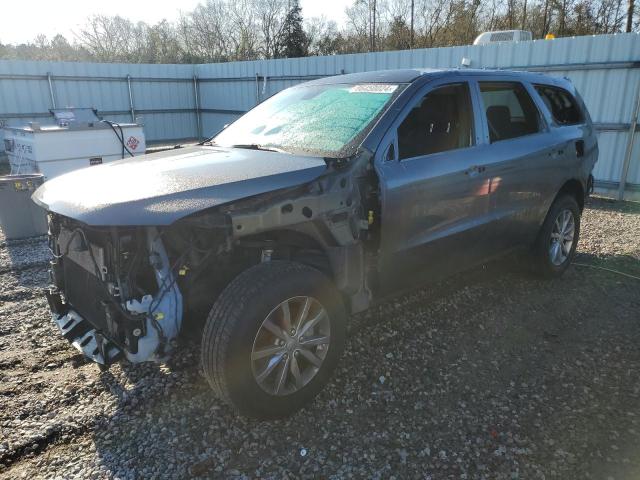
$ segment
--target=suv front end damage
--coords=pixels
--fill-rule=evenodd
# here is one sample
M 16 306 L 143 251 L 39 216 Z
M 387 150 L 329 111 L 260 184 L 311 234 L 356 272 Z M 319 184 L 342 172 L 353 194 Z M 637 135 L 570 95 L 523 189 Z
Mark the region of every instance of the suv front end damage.
M 169 225 L 159 226 L 92 226 L 60 214 L 50 213 L 50 247 L 54 257 L 51 266 L 52 288 L 47 295 L 54 321 L 64 336 L 83 354 L 103 367 L 107 367 L 121 359 L 134 363 L 166 360 L 183 328 L 183 320 L 203 321 L 217 297 L 236 276 L 253 265 L 273 260 L 296 261 L 320 270 L 334 281 L 351 312 L 365 310 L 374 295 L 366 272 L 377 249 L 377 238 L 372 233 L 372 221 L 378 216 L 375 182 L 371 180 L 370 152 L 362 151 L 348 162 L 328 162 L 326 173 L 311 182 L 246 198 L 189 215 Z
M 123 357 L 131 362 L 158 361 L 167 357 L 180 330 L 183 312 L 182 297 L 162 239 L 162 234 L 156 227 L 124 228 L 89 228 L 65 218 L 50 216 L 50 245 L 54 258 L 51 264 L 52 288 L 46 293 L 54 321 L 66 339 L 87 357 L 106 368 Z
M 544 77 L 500 72 L 437 72 L 406 70 L 329 77 L 285 90 L 265 100 L 214 137 L 198 145 L 79 170 L 47 181 L 32 198 L 50 213 L 53 289 L 48 296 L 56 325 L 81 352 L 105 368 L 119 359 L 132 362 L 165 360 L 183 331 L 200 334 L 202 372 L 217 396 L 244 414 L 271 419 L 297 410 L 313 398 L 337 366 L 346 340 L 347 315 L 367 309 L 375 300 L 425 280 L 442 278 L 521 246 L 530 250 L 540 274 L 556 278 L 567 268 L 575 252 L 584 193 L 597 155 L 597 142 L 587 114 L 584 124 L 556 125 L 556 121 L 579 117 L 539 110 L 549 103 L 534 97 L 535 83 L 525 88 L 526 78 L 546 84 Z M 515 92 L 524 120 L 509 117 L 509 105 L 495 105 L 495 117 L 481 109 L 483 95 L 498 91 Z M 530 136 L 513 154 L 494 141 Z M 551 174 L 534 171 L 524 157 L 538 159 Z M 481 184 L 501 178 L 499 191 L 484 192 Z M 566 148 L 569 135 L 575 136 L 575 150 Z M 553 80 L 555 90 L 570 88 Z

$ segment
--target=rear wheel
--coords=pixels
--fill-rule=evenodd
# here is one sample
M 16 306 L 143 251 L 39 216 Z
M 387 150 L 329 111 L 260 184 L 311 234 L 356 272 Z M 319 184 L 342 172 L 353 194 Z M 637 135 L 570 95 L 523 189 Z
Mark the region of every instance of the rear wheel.
M 554 201 L 541 228 L 533 250 L 532 266 L 534 271 L 543 277 L 552 278 L 560 276 L 567 269 L 575 254 L 580 232 L 580 210 L 576 199 L 569 195 L 562 195 Z
M 344 346 L 345 332 L 345 313 L 338 291 L 324 274 L 308 266 L 292 262 L 274 261 L 260 264 L 249 269 L 234 279 L 222 293 L 211 310 L 204 331 L 202 349 L 202 362 L 207 379 L 217 395 L 245 415 L 264 418 L 283 416 L 292 413 L 314 398 L 327 381 L 339 358 Z

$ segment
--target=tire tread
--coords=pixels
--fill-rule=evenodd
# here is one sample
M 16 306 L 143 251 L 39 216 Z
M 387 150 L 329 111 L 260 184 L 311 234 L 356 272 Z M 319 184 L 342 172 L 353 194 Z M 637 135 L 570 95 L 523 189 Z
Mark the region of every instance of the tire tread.
M 246 270 L 233 279 L 223 291 L 213 306 L 208 316 L 203 334 L 201 359 L 205 377 L 218 398 L 238 411 L 237 407 L 233 402 L 230 395 L 224 368 L 233 328 L 235 324 L 241 320 L 238 316 L 238 312 L 243 312 L 243 303 L 249 298 L 256 295 L 265 287 L 285 276 L 300 272 L 309 271 L 311 267 L 298 263 L 286 261 L 271 261 L 256 265 Z
M 531 272 L 536 276 L 540 278 L 556 278 L 563 274 L 572 261 L 579 238 L 580 230 L 580 212 L 579 205 L 575 197 L 569 194 L 561 194 L 553 202 L 541 227 L 537 238 L 530 255 Z M 571 208 L 576 216 L 575 217 L 576 225 L 575 240 L 569 260 L 559 268 L 553 267 L 548 260 L 548 248 L 546 243 L 548 231 L 552 228 L 552 224 L 555 220 L 557 214 L 562 207 Z

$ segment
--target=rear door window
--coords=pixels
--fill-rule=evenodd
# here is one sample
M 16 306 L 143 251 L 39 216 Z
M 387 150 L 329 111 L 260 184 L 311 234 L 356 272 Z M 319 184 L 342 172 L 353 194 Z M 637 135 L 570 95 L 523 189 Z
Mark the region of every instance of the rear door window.
M 532 99 L 523 85 L 517 82 L 479 82 L 481 94 L 485 110 L 491 143 L 506 140 L 536 133 L 541 130 L 541 125 L 539 113 Z
M 574 125 L 583 123 L 583 116 L 574 97 L 570 93 L 563 89 L 557 87 L 553 87 L 545 85 L 536 85 L 535 88 L 551 113 L 556 123 L 560 125 Z
M 466 82 L 439 87 L 427 94 L 418 101 L 398 128 L 398 144 L 400 160 L 468 147 L 472 145 L 473 127 L 473 112 L 468 85 Z

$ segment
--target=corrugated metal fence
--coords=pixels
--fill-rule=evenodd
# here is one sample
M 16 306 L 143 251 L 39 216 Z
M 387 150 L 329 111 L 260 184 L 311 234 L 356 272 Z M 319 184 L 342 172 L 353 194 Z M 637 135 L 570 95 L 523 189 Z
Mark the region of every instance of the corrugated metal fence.
M 595 170 L 599 190 L 614 194 L 619 191 L 621 180 L 625 179 L 627 198 L 640 198 L 640 136 L 635 135 L 640 94 L 640 35 L 635 33 L 477 46 L 468 46 L 294 59 L 267 60 L 200 65 L 141 65 L 0 61 L 0 123 L 21 124 L 48 116 L 48 109 L 54 106 L 95 106 L 107 118 L 117 121 L 127 121 L 141 116 L 149 142 L 162 143 L 211 135 L 262 100 L 289 86 L 323 76 L 383 69 L 422 67 L 444 68 L 461 66 L 462 57 L 469 58 L 472 67 L 528 70 L 569 77 L 583 96 L 599 132 L 600 158 Z
M 130 122 L 136 118 L 141 119 L 145 125 L 145 133 L 151 142 L 163 142 L 196 137 L 198 119 L 195 113 L 196 95 L 193 65 L 141 65 L 52 62 L 0 61 L 0 121 L 10 125 L 22 125 L 31 121 L 50 122 L 49 109 L 57 107 L 96 107 L 106 119 L 119 122 Z

